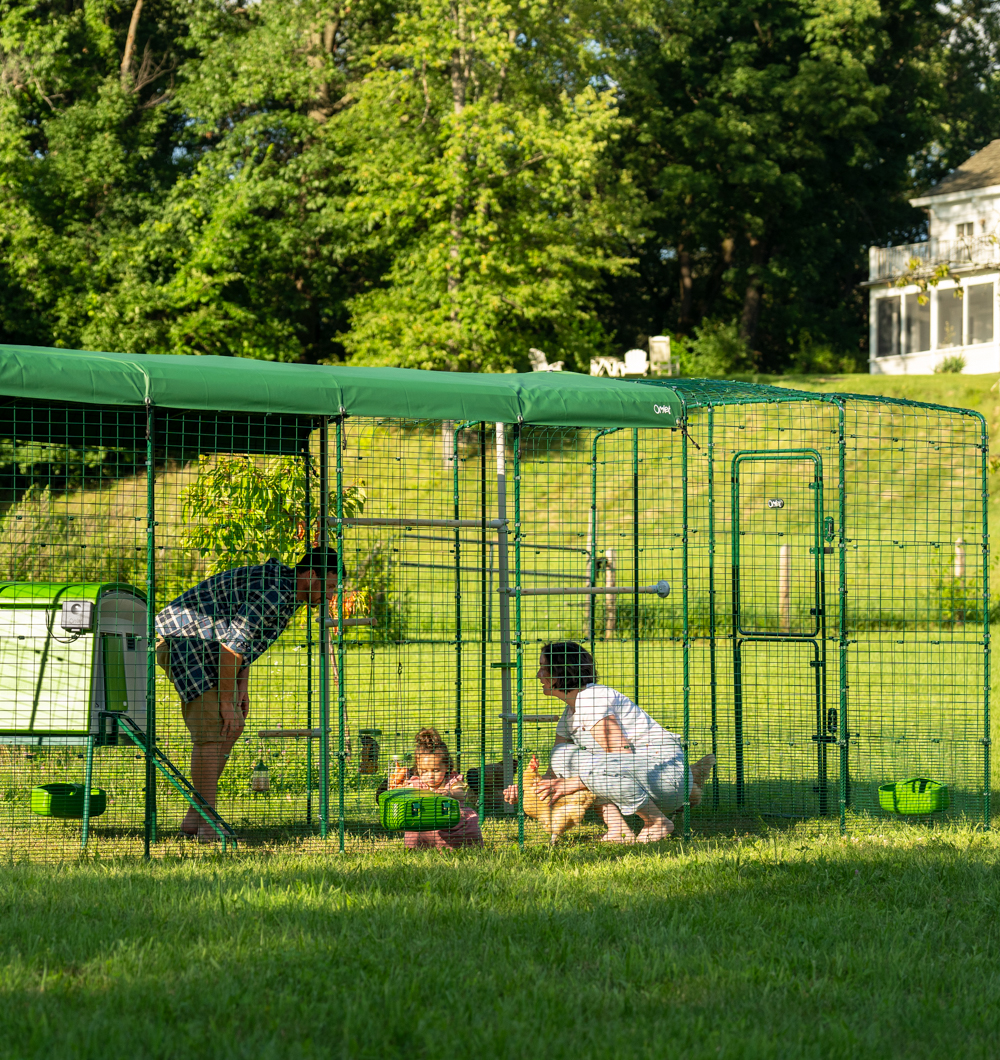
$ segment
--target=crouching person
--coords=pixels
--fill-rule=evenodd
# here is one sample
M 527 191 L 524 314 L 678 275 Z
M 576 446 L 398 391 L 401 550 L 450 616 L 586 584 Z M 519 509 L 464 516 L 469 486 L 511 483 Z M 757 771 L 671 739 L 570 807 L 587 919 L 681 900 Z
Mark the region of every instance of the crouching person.
M 241 736 L 249 710 L 248 682 L 250 666 L 273 645 L 301 605 L 323 605 L 323 572 L 326 567 L 329 601 L 336 595 L 338 554 L 332 549 L 312 548 L 294 568 L 273 559 L 259 565 L 244 567 L 216 574 L 181 594 L 156 616 L 157 660 L 173 683 L 181 701 L 183 718 L 192 738 L 191 783 L 208 805 L 215 809 L 219 781 L 236 740 Z M 183 833 L 209 843 L 215 840 L 217 834 L 192 807 L 180 826 Z

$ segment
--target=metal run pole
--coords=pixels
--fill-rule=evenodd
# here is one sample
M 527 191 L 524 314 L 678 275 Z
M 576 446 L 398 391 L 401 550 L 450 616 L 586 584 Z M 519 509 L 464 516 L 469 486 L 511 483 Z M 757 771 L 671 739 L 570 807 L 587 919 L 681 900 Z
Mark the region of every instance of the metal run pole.
M 653 585 L 640 587 L 630 586 L 595 586 L 563 588 L 521 588 L 519 592 L 521 596 L 601 595 L 655 594 L 665 599 L 671 592 L 669 582 L 662 580 Z M 501 567 L 500 585 L 498 591 L 501 595 L 501 599 L 514 594 L 515 589 L 504 585 L 505 577 L 505 569 Z
M 446 519 L 387 517 L 343 518 L 342 525 L 347 528 L 354 527 L 372 527 L 381 526 L 402 528 L 417 527 L 432 527 L 456 529 L 465 528 L 481 529 L 484 524 L 482 520 L 474 519 Z M 506 530 L 506 526 L 499 518 L 485 521 L 485 527 Z M 336 524 L 336 517 L 329 517 L 330 526 Z
M 324 562 L 322 576 L 322 589 L 323 599 L 318 615 L 319 638 L 319 727 L 321 735 L 319 750 L 319 813 L 321 838 L 326 838 L 329 824 L 329 739 L 330 661 L 329 626 L 327 604 L 328 575 L 327 566 Z M 328 463 L 329 421 L 325 416 L 320 424 L 319 485 L 319 522 L 320 526 L 319 545 L 322 549 L 328 547 L 328 516 L 329 470 Z
M 145 790 L 144 839 L 144 857 L 149 860 L 151 844 L 156 840 L 156 771 L 154 759 L 156 735 L 155 592 L 155 476 L 154 455 L 155 427 L 154 410 L 151 402 L 147 400 L 146 407 L 147 537 L 146 611 L 147 615 Z M 89 803 L 89 790 L 86 797 Z
M 501 694 L 502 714 L 512 715 L 511 651 L 510 598 L 512 591 L 509 583 L 508 534 L 506 514 L 506 495 L 505 424 L 497 422 L 495 426 L 497 497 L 497 535 L 500 642 L 500 661 L 498 665 L 501 671 Z M 505 788 L 513 783 L 513 727 L 509 721 L 504 721 L 502 732 L 502 750 Z M 516 813 L 516 807 L 505 805 L 505 813 Z

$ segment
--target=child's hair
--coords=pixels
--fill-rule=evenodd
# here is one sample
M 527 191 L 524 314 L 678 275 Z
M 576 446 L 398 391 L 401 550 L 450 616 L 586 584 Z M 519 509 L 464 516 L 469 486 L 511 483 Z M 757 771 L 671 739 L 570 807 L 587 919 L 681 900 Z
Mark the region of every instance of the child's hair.
M 427 727 L 418 732 L 415 739 L 414 765 L 420 756 L 431 756 L 444 759 L 447 769 L 451 771 L 451 757 L 447 746 L 438 732 L 435 728 Z
M 583 688 L 597 680 L 593 656 L 577 642 L 569 641 L 559 641 L 544 645 L 541 650 L 541 663 L 551 678 L 556 689 L 561 692 L 569 692 Z

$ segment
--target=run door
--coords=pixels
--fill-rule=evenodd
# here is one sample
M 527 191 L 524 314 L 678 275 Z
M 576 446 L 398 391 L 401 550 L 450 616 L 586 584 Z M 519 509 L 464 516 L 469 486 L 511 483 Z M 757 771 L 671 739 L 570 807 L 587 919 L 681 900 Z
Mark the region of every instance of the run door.
M 822 459 L 815 450 L 737 453 L 732 463 L 734 722 L 737 804 L 749 812 L 792 816 L 828 814 L 836 802 L 827 777 L 828 747 L 837 740 L 837 718 L 826 707 L 826 668 L 824 552 L 833 527 L 824 525 Z

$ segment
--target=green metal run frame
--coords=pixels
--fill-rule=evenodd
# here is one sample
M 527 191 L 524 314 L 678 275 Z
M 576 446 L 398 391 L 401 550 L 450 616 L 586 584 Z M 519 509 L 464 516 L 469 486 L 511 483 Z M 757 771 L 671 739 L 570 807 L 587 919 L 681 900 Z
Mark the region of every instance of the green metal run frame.
M 821 395 L 810 399 L 828 402 L 837 409 L 836 527 L 824 524 L 823 473 L 818 471 L 814 510 L 815 574 L 819 615 L 814 633 L 789 638 L 810 642 L 816 654 L 817 707 L 821 720 L 826 718 L 825 551 L 837 552 L 839 686 L 837 690 L 837 816 L 844 831 L 850 806 L 849 607 L 847 588 L 848 519 L 846 398 Z M 512 570 L 506 572 L 506 549 L 497 550 L 501 571 L 498 599 L 501 618 L 498 668 L 506 690 L 504 711 L 515 714 L 515 737 L 510 751 L 520 791 L 524 773 L 524 651 L 522 601 L 521 425 L 497 423 L 497 531 L 501 539 L 507 536 L 506 446 L 511 445 Z M 344 585 L 342 563 L 336 573 L 339 607 L 335 653 L 325 612 L 319 617 L 319 834 L 326 838 L 332 829 L 330 739 L 334 736 L 331 714 L 332 681 L 336 681 L 337 835 L 339 849 L 344 850 L 346 733 Z M 462 513 L 458 468 L 459 432 L 475 429 L 478 441 L 480 484 L 479 500 L 481 627 L 486 628 L 487 576 L 487 423 L 468 419 L 454 425 L 452 435 L 453 471 L 455 650 L 454 712 L 457 756 L 463 755 L 463 681 L 462 539 L 458 525 Z M 678 421 L 680 466 L 683 750 L 688 771 L 691 731 L 693 637 L 690 608 L 691 541 L 689 467 L 694 439 L 684 391 L 675 391 L 683 412 Z M 707 551 L 710 730 L 712 754 L 718 754 L 719 626 L 716 554 L 717 547 L 716 404 L 704 403 L 708 478 L 708 546 Z M 327 543 L 327 526 L 335 527 L 337 554 L 343 555 L 346 521 L 344 515 L 343 416 L 334 418 L 335 476 L 330 484 L 328 419 L 319 420 L 319 511 L 316 519 L 321 543 Z M 981 415 L 940 408 L 977 417 L 981 435 L 983 632 L 983 825 L 990 827 L 989 630 L 987 499 L 987 429 Z M 155 756 L 156 708 L 154 657 L 151 647 L 147 667 L 147 702 L 149 737 L 144 749 L 147 762 L 144 845 L 145 853 L 156 840 Z M 148 409 L 147 466 L 147 595 L 156 598 L 156 522 L 154 516 L 154 414 Z M 598 488 L 599 442 L 622 428 L 607 428 L 596 432 L 591 443 L 590 510 L 587 547 L 591 588 L 597 588 Z M 740 640 L 770 639 L 756 630 L 741 628 L 738 599 L 739 537 L 733 534 L 734 596 L 732 634 L 736 686 L 740 688 Z M 801 450 L 749 450 L 733 459 L 731 507 L 735 521 L 740 462 L 750 459 L 821 461 L 818 452 Z M 632 559 L 636 589 L 640 585 L 639 488 L 639 433 L 632 428 Z M 481 772 L 487 767 L 486 731 L 488 643 L 484 635 L 480 639 L 478 696 L 480 731 L 478 762 Z M 639 603 L 636 591 L 632 593 L 633 698 L 638 703 L 641 694 Z M 691 836 L 691 797 L 686 774 L 683 810 L 683 835 Z M 596 594 L 587 600 L 589 637 L 593 651 L 596 632 Z M 516 810 L 518 844 L 526 841 L 523 800 L 519 797 Z M 312 639 L 310 626 L 308 664 L 310 725 L 312 716 Z M 719 777 L 712 771 L 712 806 L 719 806 Z M 155 639 L 153 609 L 149 612 L 150 646 Z M 485 814 L 485 788 L 480 786 L 479 813 Z M 506 621 L 503 615 L 512 599 L 514 612 Z M 311 811 L 312 761 L 310 756 L 309 777 Z M 914 405 L 884 400 L 885 405 Z M 327 512 L 328 497 L 335 514 Z
M 662 381 L 648 387 L 651 394 L 670 393 L 676 419 L 662 430 L 674 431 L 676 523 L 679 563 L 681 735 L 685 769 L 683 835 L 692 834 L 690 763 L 698 743 L 698 712 L 707 713 L 711 753 L 719 755 L 731 656 L 737 753 L 736 800 L 742 801 L 743 644 L 797 643 L 814 664 L 820 812 L 846 831 L 856 777 L 852 685 L 858 670 L 850 570 L 861 518 L 852 496 L 852 396 L 787 393 L 765 399 L 750 386 Z M 532 426 L 517 420 L 455 419 L 450 424 L 452 464 L 445 479 L 450 498 L 454 615 L 454 684 L 451 710 L 457 762 L 478 760 L 481 778 L 486 774 L 490 668 L 499 669 L 502 717 L 514 730 L 503 761 L 522 793 L 526 751 L 532 750 L 525 650 L 531 644 L 530 570 L 524 570 L 532 524 L 524 477 L 530 463 Z M 335 545 L 340 561 L 335 571 L 323 571 L 323 592 L 336 587 L 335 620 L 324 607 L 307 621 L 305 705 L 308 729 L 317 721 L 318 750 L 306 743 L 306 822 L 312 825 L 314 781 L 319 835 L 345 849 L 348 821 L 345 803 L 349 726 L 346 670 L 349 660 L 344 564 L 348 476 L 345 472 L 346 412 L 305 416 L 293 450 L 306 469 L 306 540 Z M 816 467 L 811 529 L 816 622 L 806 632 L 772 633 L 743 619 L 740 603 L 741 539 L 738 532 L 740 472 L 753 461 L 805 461 Z M 640 597 L 643 575 L 657 577 L 644 550 L 640 513 L 650 488 L 644 472 L 642 440 L 656 425 L 591 427 L 576 457 L 580 471 L 578 527 L 587 536 L 586 563 L 575 576 L 590 590 L 578 620 L 594 652 L 597 633 L 602 452 L 618 452 L 619 530 L 631 554 L 632 584 L 617 588 L 631 605 L 631 642 L 619 650 L 621 684 L 639 705 L 652 698 L 650 673 L 643 668 Z M 135 510 L 144 516 L 147 612 L 146 731 L 140 745 L 143 775 L 143 852 L 148 858 L 158 834 L 157 778 L 167 775 L 157 755 L 158 734 L 154 601 L 163 584 L 157 564 L 164 528 L 157 525 L 156 461 L 162 459 L 171 414 L 145 402 L 145 491 Z M 963 634 L 975 654 L 981 637 L 983 676 L 981 694 L 982 820 L 990 828 L 991 804 L 990 669 L 987 424 L 980 414 L 936 405 L 864 396 L 858 400 L 887 411 L 932 410 L 973 419 L 979 440 L 981 624 Z M 806 404 L 824 405 L 832 430 L 822 452 L 805 447 L 747 448 L 733 456 L 723 443 L 725 410 L 734 406 Z M 466 588 L 477 578 L 463 565 L 477 550 L 461 532 L 463 525 L 478 533 L 479 637 L 470 635 Z M 478 474 L 460 475 L 459 442 L 463 431 L 478 439 Z M 499 584 L 488 590 L 489 531 L 496 532 Z M 486 634 L 491 595 L 499 613 L 498 659 Z M 731 524 L 730 570 L 717 558 L 727 511 Z M 527 840 L 523 798 L 513 808 L 519 846 Z M 93 738 L 86 737 L 86 788 L 93 778 Z M 712 771 L 711 806 L 718 810 L 721 797 L 719 772 Z M 478 698 L 478 748 L 467 723 Z M 495 485 L 490 483 L 489 433 L 495 436 Z M 731 576 L 731 620 L 720 587 Z M 479 785 L 479 815 L 487 814 L 485 782 Z M 731 478 L 728 506 L 722 492 L 727 466 Z M 700 586 L 707 585 L 707 613 L 701 614 Z M 318 442 L 317 467 L 310 456 L 309 437 Z M 827 594 L 839 614 L 827 621 Z M 479 680 L 475 693 L 469 676 L 477 663 Z M 92 828 L 86 804 L 83 843 Z M 830 768 L 829 805 L 822 782 Z M 318 485 L 318 504 L 311 501 L 312 485 Z M 978 779 L 969 801 L 979 802 Z M 671 626 L 672 654 L 678 627 Z

